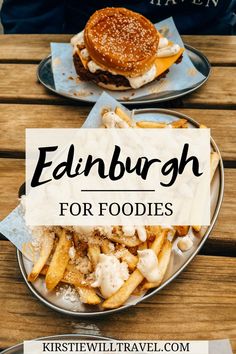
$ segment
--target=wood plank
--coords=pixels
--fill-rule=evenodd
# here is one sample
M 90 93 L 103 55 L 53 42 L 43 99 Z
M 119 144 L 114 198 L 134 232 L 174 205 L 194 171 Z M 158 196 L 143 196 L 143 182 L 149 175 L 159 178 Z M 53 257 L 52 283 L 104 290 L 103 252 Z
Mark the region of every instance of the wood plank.
M 70 41 L 71 35 L 59 35 L 51 34 L 47 35 L 41 34 L 40 35 L 34 34 L 29 35 L 25 34 L 23 35 L 0 35 L 0 45 L 2 49 L 0 55 L 0 61 L 9 62 L 27 62 L 31 63 L 34 62 L 38 62 L 50 54 L 50 42 L 58 42 L 65 43 Z
M 37 82 L 36 73 L 37 65 L 31 64 L 0 64 L 0 80 L 1 84 L 0 89 L 0 102 L 22 103 L 65 104 L 76 103 L 73 101 L 53 94 L 44 88 L 41 84 Z M 185 107 L 209 107 L 213 108 L 220 107 L 232 108 L 236 106 L 236 81 L 231 78 L 236 77 L 236 67 L 214 67 L 209 81 L 196 92 L 183 98 L 182 100 Z
M 28 105 L 6 104 L 2 104 L 0 107 L 0 118 L 1 130 L 3 134 L 0 144 L 0 151 L 25 151 L 25 128 L 76 128 L 82 125 L 91 108 L 89 107 L 68 106 L 54 105 Z M 15 124 L 12 124 L 13 120 Z
M 35 35 L 0 35 L 0 46 L 2 49 L 0 53 L 0 61 L 9 62 L 38 62 L 48 55 L 50 52 L 50 42 L 69 42 L 72 35 L 56 35 L 52 34 L 48 35 Z M 204 53 L 213 65 L 236 65 L 236 36 L 196 36 L 190 35 L 188 36 L 182 36 L 185 43 L 186 43 L 196 48 Z
M 229 254 L 236 253 L 236 234 L 235 230 L 236 210 L 236 169 L 225 169 L 225 190 L 224 199 L 218 220 L 211 234 L 209 239 L 204 247 L 204 252 L 211 254 L 219 253 L 224 254 Z M 0 208 L 0 220 L 4 218 L 18 203 L 18 189 L 24 181 L 24 160 L 8 159 L 0 159 L 0 193 L 1 197 Z
M 203 252 L 210 254 L 217 254 L 232 255 L 236 256 L 236 234 L 235 230 L 236 220 L 236 169 L 225 169 L 225 185 L 223 202 L 221 208 L 218 218 L 210 236 L 204 247 Z
M 62 315 L 51 310 L 34 298 L 23 281 L 17 264 L 14 247 L 7 242 L 0 241 L 0 304 L 1 310 L 0 333 L 0 346 L 5 347 L 15 344 L 24 340 L 42 336 L 54 335 L 60 333 L 82 333 L 102 335 L 122 339 L 152 339 L 173 340 L 216 339 L 229 338 L 236 351 L 236 280 L 235 276 L 236 266 L 236 258 L 197 256 L 195 259 L 179 277 L 158 294 L 138 305 L 123 312 L 102 318 L 80 319 Z M 150 327 L 150 319 L 154 319 Z
M 236 82 L 232 79 L 236 74 L 236 67 L 213 67 L 211 75 L 208 81 L 200 88 L 192 94 L 188 95 L 182 99 L 184 107 L 212 107 L 214 108 L 219 107 L 236 108 Z
M 1 220 L 8 215 L 10 211 L 14 209 L 19 203 L 18 196 L 18 192 L 19 188 L 25 181 L 24 160 L 10 159 L 0 159 L 0 193 L 1 197 L 0 206 L 0 220 Z
M 29 64 L 26 65 L 22 64 L 0 64 L 0 79 L 1 83 L 0 90 L 0 102 L 32 102 L 36 103 L 38 102 L 46 104 L 49 103 L 64 103 L 69 100 L 67 100 L 60 97 L 51 93 L 42 86 L 37 80 L 36 73 L 37 65 Z
M 236 126 L 235 121 L 236 115 L 234 110 L 220 110 L 194 109 L 185 109 L 181 108 L 176 110 L 187 115 L 195 120 L 201 124 L 205 125 L 211 129 L 211 135 L 215 141 L 219 149 L 224 160 L 236 160 L 236 146 L 235 142 L 236 130 Z
M 0 107 L 0 120 L 2 135 L 0 143 L 0 151 L 25 151 L 25 128 L 74 128 L 82 125 L 90 110 L 89 107 L 68 106 L 54 105 L 29 105 L 3 104 Z M 236 151 L 235 138 L 236 134 L 235 115 L 235 111 L 231 110 L 212 110 L 190 109 L 178 109 L 178 111 L 188 115 L 201 123 L 206 125 L 211 128 L 213 137 L 218 145 L 224 160 L 236 160 Z
M 225 65 L 232 66 L 236 65 L 236 36 L 206 36 L 198 35 L 200 36 L 188 35 L 184 35 L 183 38 L 184 42 L 194 47 L 206 55 L 208 59 L 212 65 Z

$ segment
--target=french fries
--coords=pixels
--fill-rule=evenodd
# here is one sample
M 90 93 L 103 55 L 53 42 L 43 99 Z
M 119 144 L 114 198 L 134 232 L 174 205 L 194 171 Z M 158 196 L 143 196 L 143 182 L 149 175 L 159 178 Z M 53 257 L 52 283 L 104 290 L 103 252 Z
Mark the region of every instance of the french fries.
M 118 291 L 109 298 L 103 302 L 102 307 L 106 309 L 110 309 L 120 307 L 130 296 L 137 287 L 144 279 L 144 277 L 138 269 L 135 269 L 135 270 L 130 276 L 126 282 L 122 285 Z M 165 240 L 167 236 L 167 230 L 163 230 L 162 233 L 157 235 L 151 247 L 152 250 L 158 255 Z
M 91 261 L 94 268 L 95 268 L 98 262 L 100 253 L 100 247 L 98 245 L 90 244 L 88 246 L 88 256 Z
M 144 242 L 138 246 L 139 251 L 140 250 L 144 250 L 148 248 L 147 241 Z
M 147 282 L 145 282 L 142 288 L 144 290 L 150 289 L 151 288 L 155 288 L 159 286 L 162 282 L 165 274 L 168 267 L 171 255 L 172 247 L 172 245 L 170 241 L 166 240 L 158 256 L 158 262 L 159 270 L 161 274 L 161 277 L 159 281 L 155 283 Z
M 161 250 L 162 247 L 167 237 L 168 230 L 166 229 L 164 229 L 159 235 L 158 233 L 154 241 L 151 246 L 151 248 L 155 253 L 157 256 Z
M 168 125 L 172 127 L 173 128 L 185 128 L 189 125 L 187 125 L 187 120 L 182 118 L 180 119 L 172 122 L 167 124 L 168 123 L 162 122 L 144 121 L 139 121 L 135 124 L 140 128 L 166 128 Z
M 39 257 L 33 268 L 31 272 L 28 276 L 28 280 L 31 282 L 34 282 L 37 278 L 45 265 L 50 255 L 53 248 L 54 240 L 54 238 L 52 234 L 48 233 L 46 233 L 43 238 Z
M 93 288 L 84 286 L 77 286 L 75 287 L 80 297 L 81 302 L 91 305 L 97 305 L 102 302 L 101 301 L 100 297 L 96 294 L 96 292 Z
M 132 125 L 132 121 L 131 119 L 126 112 L 123 111 L 120 107 L 116 107 L 115 109 L 115 113 L 124 121 L 131 127 Z
M 53 255 L 52 259 L 47 272 L 45 280 L 47 289 L 51 291 L 56 287 L 63 277 L 65 271 L 69 261 L 69 250 L 71 246 L 71 240 L 67 235 L 65 229 L 63 229 L 61 234 L 54 254 Z
M 121 254 L 121 259 L 122 261 L 127 263 L 128 267 L 130 270 L 134 270 L 135 269 L 138 262 L 138 257 L 132 254 L 128 249 L 124 248 L 125 249 L 120 250 Z M 119 253 L 119 249 L 118 247 L 118 251 Z
M 171 122 L 172 129 L 173 128 L 179 128 L 186 127 L 187 121 L 187 120 L 182 118 L 180 119 L 179 119 L 175 121 Z
M 83 285 L 84 279 L 84 278 L 80 271 L 73 265 L 68 264 L 63 276 L 63 277 L 61 280 L 61 282 L 77 286 Z
M 210 180 L 212 183 L 213 178 L 219 163 L 220 159 L 218 153 L 214 151 L 212 151 L 210 157 Z M 191 226 L 195 232 L 200 232 L 202 226 L 198 225 Z M 204 125 L 200 125 L 200 128 L 208 128 Z
M 167 124 L 163 122 L 164 123 L 160 122 L 156 122 L 144 121 L 139 121 L 135 124 L 140 128 L 166 128 Z
M 63 277 L 60 282 L 69 284 L 74 285 L 83 285 L 84 280 L 83 276 L 80 272 L 75 266 L 71 265 L 68 264 L 64 274 Z M 46 276 L 49 266 L 47 265 L 45 265 L 41 271 L 40 274 Z
M 210 161 L 210 176 L 211 182 L 213 178 L 216 170 L 219 163 L 219 154 L 218 156 L 217 152 L 211 152 Z
M 102 303 L 102 307 L 105 309 L 110 309 L 120 307 L 130 296 L 137 287 L 143 280 L 144 278 L 140 271 L 137 268 L 130 276 L 126 282 L 124 284 L 118 291 L 109 298 Z
M 101 246 L 102 253 L 107 254 L 111 254 L 112 250 L 110 246 L 111 244 L 111 243 L 108 239 L 104 239 Z
M 114 242 L 118 242 L 116 243 L 122 244 L 128 247 L 135 247 L 140 245 L 141 243 L 137 236 L 133 237 L 125 236 L 126 235 L 114 234 L 110 234 L 112 235 L 108 235 L 109 240 L 113 241 Z
M 91 305 L 98 305 L 101 301 L 100 297 L 96 294 L 96 292 L 92 287 L 84 285 L 84 280 L 83 276 L 74 266 L 68 265 L 63 277 L 60 282 L 66 284 L 73 285 L 74 287 L 77 291 L 80 298 L 81 302 Z M 46 275 L 48 270 L 48 266 L 44 266 L 40 274 L 42 275 Z
M 176 234 L 177 236 L 181 236 L 182 237 L 187 235 L 190 227 L 188 226 L 174 226 L 175 231 L 176 229 Z
M 128 300 L 131 295 L 139 295 L 149 289 L 159 287 L 165 277 L 170 262 L 172 250 L 172 244 L 176 238 L 185 236 L 189 234 L 190 226 L 179 225 L 171 227 L 162 227 L 158 225 L 154 226 L 145 226 L 146 234 L 146 242 L 140 240 L 137 230 L 130 236 L 125 234 L 125 230 L 120 226 L 113 226 L 111 232 L 102 232 L 101 228 L 95 230 L 93 234 L 88 236 L 79 234 L 73 227 L 56 228 L 59 237 L 53 238 L 49 232 L 45 232 L 44 238 L 42 241 L 40 254 L 38 259 L 33 266 L 32 270 L 28 276 L 28 280 L 33 282 L 37 279 L 39 275 L 45 277 L 46 287 L 50 291 L 56 288 L 58 284 L 65 284 L 74 288 L 82 302 L 89 305 L 100 305 L 105 309 L 111 309 L 120 307 Z M 101 259 L 108 259 L 113 261 L 113 265 L 118 263 L 122 269 L 117 269 L 122 272 L 125 268 L 125 275 L 122 281 L 114 291 L 105 296 L 101 284 L 101 280 L 104 276 L 101 269 Z M 124 111 L 120 107 L 116 107 L 115 112 L 129 127 L 136 128 L 164 128 L 168 127 L 177 128 L 188 128 L 188 123 L 186 119 L 179 119 L 170 123 L 149 121 L 142 121 L 136 122 Z M 141 255 L 138 251 L 151 250 L 156 254 L 158 261 L 156 265 L 158 273 L 157 282 L 149 282 L 140 271 L 140 264 L 138 265 Z M 211 176 L 212 180 L 219 163 L 219 155 L 215 152 L 211 152 L 210 160 Z M 196 232 L 201 231 L 201 226 L 197 225 L 190 227 Z M 117 271 L 113 271 L 109 273 L 109 277 L 116 276 Z M 104 267 L 108 272 L 107 262 Z M 202 124 L 199 128 L 206 128 Z M 106 114 L 104 109 L 102 114 Z M 100 298 L 104 296 L 104 301 Z
M 199 225 L 193 225 L 192 227 L 195 232 L 200 232 L 201 228 L 201 226 Z

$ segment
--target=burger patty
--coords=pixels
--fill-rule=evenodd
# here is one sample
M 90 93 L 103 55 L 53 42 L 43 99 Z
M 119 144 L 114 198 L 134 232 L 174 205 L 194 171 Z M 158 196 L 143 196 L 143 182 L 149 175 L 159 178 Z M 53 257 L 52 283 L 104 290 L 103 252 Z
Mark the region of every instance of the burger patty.
M 76 71 L 76 72 L 81 80 L 86 81 L 92 81 L 98 84 L 99 83 L 110 84 L 114 85 L 118 87 L 123 86 L 131 88 L 129 82 L 124 76 L 120 75 L 114 75 L 110 73 L 107 71 L 97 70 L 96 73 L 91 73 L 89 70 L 85 69 L 77 53 L 76 52 L 73 56 L 73 60 Z
M 124 87 L 131 88 L 131 87 L 127 78 L 121 75 L 114 75 L 107 71 L 98 70 L 94 73 L 91 73 L 89 70 L 85 69 L 77 53 L 76 52 L 73 56 L 73 60 L 76 72 L 79 77 L 82 81 L 92 81 L 96 83 L 97 84 L 99 83 L 115 85 L 117 87 L 123 86 Z M 166 75 L 169 71 L 169 69 L 168 68 L 165 72 L 158 76 L 155 80 L 159 80 L 165 77 Z M 176 64 L 180 63 L 182 60 L 182 55 L 181 55 L 176 62 Z

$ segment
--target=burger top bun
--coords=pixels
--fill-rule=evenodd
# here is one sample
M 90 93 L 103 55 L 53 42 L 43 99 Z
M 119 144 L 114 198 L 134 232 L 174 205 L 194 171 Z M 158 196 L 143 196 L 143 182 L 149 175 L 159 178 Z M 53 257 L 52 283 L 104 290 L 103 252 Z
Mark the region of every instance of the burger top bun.
M 91 16 L 86 25 L 84 32 L 84 37 L 85 45 L 93 61 L 105 70 L 114 71 L 114 73 L 132 77 L 139 76 L 151 68 L 155 61 L 159 39 L 159 35 L 154 25 L 146 18 L 140 14 L 134 12 L 124 8 L 106 8 L 97 11 Z

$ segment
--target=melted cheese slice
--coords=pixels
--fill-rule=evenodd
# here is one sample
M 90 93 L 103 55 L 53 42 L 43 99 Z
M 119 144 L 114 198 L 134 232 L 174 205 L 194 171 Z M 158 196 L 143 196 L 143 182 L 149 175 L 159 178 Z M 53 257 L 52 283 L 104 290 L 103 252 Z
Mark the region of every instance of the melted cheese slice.
M 85 69 L 88 69 L 88 60 L 87 60 L 82 57 L 80 49 L 77 47 L 77 53 Z
M 157 72 L 156 77 L 160 76 L 162 74 L 172 66 L 180 57 L 183 53 L 185 49 L 184 48 L 180 48 L 180 51 L 175 55 L 168 57 L 156 58 L 155 63 L 156 68 Z M 84 68 L 88 70 L 88 62 L 90 62 L 82 57 L 80 49 L 78 48 L 77 52 L 84 67 Z M 170 42 L 169 41 L 169 45 L 171 45 L 174 43 Z
M 157 72 L 156 77 L 160 76 L 162 74 L 167 70 L 180 58 L 183 53 L 185 49 L 184 48 L 180 48 L 179 52 L 175 55 L 168 57 L 156 58 L 155 63 L 156 68 Z M 171 44 L 173 43 L 169 42 L 170 45 L 173 45 Z

